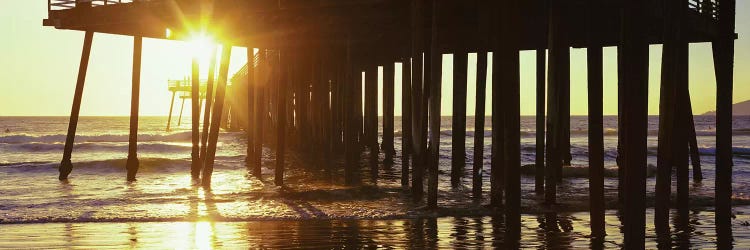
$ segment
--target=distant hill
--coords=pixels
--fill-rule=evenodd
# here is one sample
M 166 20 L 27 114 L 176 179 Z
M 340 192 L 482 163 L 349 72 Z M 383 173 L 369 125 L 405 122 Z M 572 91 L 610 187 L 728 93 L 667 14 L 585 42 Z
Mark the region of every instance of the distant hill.
M 736 116 L 750 116 L 750 99 L 739 103 L 733 104 L 733 115 Z M 715 115 L 715 111 L 711 111 L 703 114 L 704 115 Z

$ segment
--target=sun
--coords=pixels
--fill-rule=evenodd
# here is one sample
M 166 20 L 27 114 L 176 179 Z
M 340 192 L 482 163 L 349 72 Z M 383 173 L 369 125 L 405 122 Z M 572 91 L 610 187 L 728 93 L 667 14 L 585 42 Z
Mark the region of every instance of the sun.
M 198 34 L 192 36 L 188 41 L 189 46 L 188 46 L 191 56 L 197 57 L 201 66 L 208 65 L 213 53 L 216 48 L 216 44 L 213 38 L 205 34 Z

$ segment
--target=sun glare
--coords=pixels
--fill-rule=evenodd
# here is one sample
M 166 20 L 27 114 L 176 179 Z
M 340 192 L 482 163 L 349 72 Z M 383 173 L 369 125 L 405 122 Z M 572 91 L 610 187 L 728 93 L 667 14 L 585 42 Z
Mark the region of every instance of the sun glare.
M 212 52 L 216 45 L 213 38 L 204 34 L 198 34 L 200 35 L 195 35 L 188 41 L 189 45 L 188 47 L 192 56 L 194 56 L 198 58 L 201 65 L 208 65 L 209 62 L 212 55 Z

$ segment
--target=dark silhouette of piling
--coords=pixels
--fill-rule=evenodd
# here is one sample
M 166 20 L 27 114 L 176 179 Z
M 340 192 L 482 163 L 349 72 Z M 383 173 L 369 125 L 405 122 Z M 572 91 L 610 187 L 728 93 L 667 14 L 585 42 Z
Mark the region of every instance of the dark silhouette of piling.
M 496 60 L 505 73 L 499 74 L 501 89 L 504 120 L 503 131 L 504 176 L 505 204 L 505 221 L 507 226 L 506 235 L 509 239 L 515 239 L 520 237 L 520 229 L 521 197 L 521 181 L 520 170 L 521 166 L 520 131 L 520 72 L 519 51 L 520 39 L 519 35 L 504 37 L 497 41 L 499 49 L 495 51 Z M 524 32 L 517 24 L 520 20 L 520 0 L 508 0 L 502 7 L 499 14 L 501 19 L 498 34 L 520 34 Z
M 377 113 L 378 107 L 377 94 L 378 86 L 378 66 L 372 66 L 367 68 L 365 75 L 365 138 L 365 142 L 370 151 L 369 159 L 371 171 L 377 172 L 377 167 L 379 151 L 377 138 L 378 140 L 378 117 Z
M 626 136 L 625 132 L 624 113 L 624 101 L 626 97 L 625 92 L 626 84 L 623 79 L 624 74 L 622 60 L 624 54 L 622 45 L 618 45 L 617 50 L 617 67 L 618 83 L 617 87 L 618 89 L 617 93 L 618 97 L 618 118 L 617 135 L 618 137 L 616 162 L 618 169 L 618 202 L 621 206 L 619 208 L 624 210 L 624 202 L 625 196 L 624 192 L 625 188 L 625 171 L 626 167 L 624 163 L 624 159 L 626 156 L 626 152 L 623 145 Z
M 692 163 L 693 171 L 693 182 L 701 182 L 703 178 L 701 167 L 701 163 L 699 150 L 697 142 L 697 137 L 695 127 L 695 123 L 693 114 L 692 109 L 691 101 L 689 97 L 689 89 L 687 94 L 688 98 L 686 98 L 687 102 L 686 107 L 688 119 L 688 131 L 689 149 L 690 159 Z
M 453 187 L 459 186 L 465 168 L 466 142 L 466 124 L 467 86 L 468 54 L 463 51 L 459 51 L 453 54 L 453 99 L 452 122 L 452 136 L 451 179 L 451 183 Z
M 412 157 L 412 196 L 415 201 L 421 200 L 423 196 L 424 188 L 423 182 L 426 162 L 426 145 L 427 121 L 426 102 L 428 94 L 426 80 L 429 76 L 426 69 L 429 64 L 429 53 L 422 53 L 426 43 L 424 26 L 425 12 L 425 0 L 413 0 L 412 5 L 411 17 L 412 33 L 412 138 L 412 148 L 413 152 Z
M 545 161 L 546 111 L 545 107 L 547 99 L 546 92 L 547 76 L 547 52 L 546 47 L 536 50 L 536 118 L 535 123 L 536 127 L 535 156 L 535 194 L 542 195 L 545 191 Z M 549 27 L 549 12 L 550 6 L 548 0 L 543 0 L 539 6 L 542 10 L 539 14 L 538 21 L 541 27 Z M 545 40 L 549 42 L 548 28 L 541 31 Z
M 201 162 L 205 163 L 205 158 L 207 150 L 207 144 L 210 124 L 211 122 L 211 111 L 213 103 L 213 95 L 214 89 L 213 89 L 215 78 L 215 72 L 217 60 L 216 59 L 218 47 L 216 46 L 212 46 L 211 58 L 209 63 L 208 76 L 205 97 L 203 128 L 201 139 L 200 158 Z M 193 176 L 193 178 L 200 177 L 198 176 Z
M 482 194 L 484 155 L 485 106 L 486 92 L 487 61 L 487 52 L 481 51 L 477 53 L 477 60 L 476 93 L 474 136 L 473 160 L 472 177 L 472 196 L 476 199 L 481 199 Z
M 254 121 L 255 101 L 256 96 L 255 93 L 256 89 L 255 82 L 255 55 L 253 46 L 247 46 L 247 65 L 246 86 L 247 102 L 245 134 L 247 138 L 246 159 L 245 158 L 247 168 L 254 169 L 253 163 L 254 155 L 256 154 L 255 143 L 256 138 L 253 134 L 252 127 L 258 123 Z
M 263 141 L 264 137 L 263 130 L 265 119 L 267 115 L 266 107 L 268 99 L 265 97 L 267 94 L 265 86 L 261 86 L 259 82 L 255 82 L 252 86 L 254 88 L 253 93 L 254 106 L 252 127 L 246 128 L 253 131 L 254 143 L 252 146 L 254 153 L 251 160 L 252 164 L 252 174 L 257 177 L 260 177 L 262 173 L 262 163 Z M 265 60 L 265 53 L 259 50 L 259 59 L 258 66 Z
M 595 20 L 601 20 L 601 15 L 594 11 L 595 6 L 597 5 L 596 1 L 589 0 L 587 13 L 588 23 L 587 31 L 588 35 L 587 60 L 588 86 L 588 122 L 589 126 L 588 130 L 589 136 L 588 146 L 589 156 L 589 190 L 591 231 L 593 236 L 598 237 L 602 237 L 606 234 L 605 215 L 604 178 L 604 173 L 603 102 L 603 51 L 599 38 L 596 34 L 596 30 L 599 30 L 601 25 Z
M 278 69 L 277 74 L 275 77 L 277 92 L 277 120 L 278 118 L 277 131 L 276 160 L 274 184 L 277 186 L 283 186 L 284 182 L 285 159 L 287 124 L 287 103 L 288 99 L 287 94 L 287 81 L 289 81 L 290 73 L 294 74 L 290 68 L 292 55 L 289 54 L 283 51 L 278 51 L 278 59 L 276 59 L 274 65 Z M 302 95 L 308 92 L 304 91 L 303 90 Z M 303 100 L 307 98 L 300 98 Z
M 689 102 L 689 93 L 688 89 L 689 75 L 689 43 L 680 35 L 675 46 L 675 83 L 676 107 L 676 116 L 674 148 L 673 158 L 676 171 L 677 193 L 677 200 L 676 205 L 679 215 L 677 219 L 682 219 L 684 223 L 688 223 L 689 209 L 689 140 L 689 125 L 686 124 L 690 121 L 688 113 L 692 112 L 687 105 L 681 105 Z M 678 20 L 683 20 L 681 16 Z M 682 26 L 678 30 L 682 31 Z
M 404 58 L 402 62 L 402 118 L 401 122 L 402 126 L 402 160 L 401 181 L 401 185 L 405 187 L 409 185 L 409 176 L 410 178 L 409 170 L 412 147 L 411 141 L 412 137 L 412 75 L 411 58 Z
M 66 180 L 72 171 L 73 166 L 71 160 L 74 143 L 75 135 L 77 127 L 82 97 L 85 80 L 88 66 L 94 31 L 86 31 L 85 33 L 83 46 L 75 90 L 67 134 L 61 163 L 59 167 L 59 180 Z
M 687 87 L 687 78 L 683 78 L 683 74 L 687 74 L 687 68 L 683 69 L 681 64 L 687 64 L 682 50 L 683 44 L 681 31 L 683 14 L 679 7 L 684 3 L 680 1 L 665 1 L 670 8 L 664 8 L 664 44 L 662 52 L 662 68 L 659 113 L 659 126 L 657 160 L 657 167 L 655 211 L 654 222 L 656 231 L 660 235 L 669 235 L 670 229 L 669 218 L 672 178 L 672 170 L 677 166 L 678 197 L 683 191 L 680 186 L 683 172 L 678 162 L 682 162 L 681 156 L 682 148 L 687 148 L 687 142 L 683 139 L 686 135 L 682 128 L 686 121 L 682 119 L 683 115 L 681 90 Z
M 716 209 L 715 217 L 719 248 L 730 246 L 732 237 L 731 224 L 732 169 L 733 165 L 732 158 L 732 114 L 734 47 L 735 31 L 736 0 L 719 0 L 718 21 L 718 36 L 712 43 L 712 47 L 717 87 L 716 110 L 716 164 L 715 197 Z
M 168 132 L 170 131 L 171 121 L 174 104 L 174 100 L 176 95 L 176 91 L 172 91 L 172 96 L 171 98 L 169 111 L 167 124 L 166 129 L 165 131 Z
M 503 19 L 499 16 L 500 3 L 494 2 L 491 6 L 491 12 L 497 15 L 491 15 L 491 21 L 490 30 L 494 31 L 490 43 L 493 52 L 492 85 L 491 97 L 493 101 L 491 102 L 492 108 L 491 112 L 492 114 L 491 158 L 490 181 L 490 206 L 496 208 L 501 207 L 503 203 L 504 192 L 505 170 L 503 165 L 505 164 L 504 155 L 504 142 L 503 137 L 505 122 L 505 110 L 502 99 L 503 82 L 501 79 L 501 74 L 495 74 L 495 72 L 502 72 L 506 69 L 502 68 L 503 64 L 499 55 L 499 51 L 503 50 L 500 40 L 503 39 L 499 34 Z
M 202 172 L 201 181 L 204 187 L 211 187 L 211 179 L 217 147 L 220 126 L 222 121 L 222 117 L 224 106 L 226 87 L 228 78 L 229 62 L 231 54 L 232 46 L 228 44 L 224 44 L 222 47 L 221 59 L 219 69 L 218 82 L 216 87 L 215 100 L 213 107 L 209 133 L 208 144 Z
M 181 126 L 181 121 L 183 113 L 185 100 L 186 98 L 183 96 L 180 97 L 181 102 L 180 111 L 178 117 L 178 127 Z
M 547 124 L 545 179 L 545 204 L 552 205 L 556 203 L 556 194 L 557 184 L 560 178 L 563 160 L 565 133 L 564 119 L 565 93 L 565 86 L 569 84 L 570 55 L 569 48 L 567 44 L 567 25 L 565 21 L 566 8 L 559 2 L 552 2 L 550 6 L 548 40 L 549 53 L 548 66 L 548 77 Z
M 192 60 L 191 75 L 192 80 L 191 83 L 191 102 L 192 110 L 191 117 L 192 121 L 191 128 L 191 137 L 192 141 L 191 156 L 191 175 L 192 179 L 198 179 L 201 171 L 202 165 L 200 161 L 200 96 L 199 59 L 194 56 Z
M 356 115 L 357 112 L 356 107 L 353 103 L 359 99 L 355 97 L 358 93 L 355 84 L 359 83 L 357 71 L 353 64 L 353 59 L 351 41 L 349 37 L 346 47 L 346 62 L 344 67 L 346 84 L 344 88 L 345 95 L 343 100 L 345 104 L 343 108 L 344 112 L 344 129 L 343 133 L 344 141 L 345 166 L 344 167 L 346 185 L 352 185 L 356 183 L 357 179 L 357 171 L 359 163 L 358 159 L 359 147 L 357 144 L 358 130 Z
M 648 43 L 647 36 L 643 31 L 649 24 L 643 17 L 647 12 L 647 0 L 634 0 L 624 2 L 622 17 L 622 29 L 621 33 L 622 55 L 621 65 L 623 70 L 622 80 L 629 85 L 624 90 L 623 111 L 624 135 L 623 148 L 625 155 L 623 162 L 625 166 L 624 229 L 624 247 L 630 249 L 643 249 L 645 238 L 645 218 L 646 170 L 648 123 L 647 107 L 648 89 Z
M 427 208 L 436 208 L 437 206 L 439 153 L 440 137 L 441 111 L 441 91 L 442 69 L 442 54 L 439 49 L 439 25 L 441 0 L 433 0 L 431 8 L 432 12 L 430 18 L 432 27 L 430 32 L 431 36 L 429 53 L 424 53 L 430 55 L 430 58 L 424 60 L 431 63 L 425 66 L 425 77 L 429 76 L 429 82 L 425 85 L 429 85 L 429 142 L 427 166 L 428 170 Z
M 545 162 L 545 122 L 546 82 L 546 50 L 542 49 L 540 50 L 536 50 L 536 126 L 535 169 L 535 192 L 538 194 L 544 194 Z
M 477 58 L 475 106 L 474 142 L 473 155 L 472 180 L 472 197 L 477 200 L 481 199 L 482 195 L 484 156 L 484 152 L 485 112 L 486 92 L 488 61 L 488 52 L 487 48 L 489 43 L 489 31 L 491 24 L 490 1 L 477 1 L 476 8 L 477 17 L 478 21 L 477 26 L 477 37 L 478 47 Z
M 135 177 L 139 167 L 139 162 L 137 156 L 137 141 L 139 110 L 140 77 L 141 73 L 142 43 L 142 37 L 136 35 L 134 38 L 133 65 L 132 74 L 132 88 L 131 103 L 130 126 L 128 153 L 126 165 L 127 173 L 127 181 L 135 181 Z
M 395 154 L 394 135 L 395 91 L 395 65 L 392 61 L 384 64 L 383 69 L 383 126 L 382 143 L 381 148 L 384 153 L 384 163 L 391 164 L 393 163 L 393 158 Z

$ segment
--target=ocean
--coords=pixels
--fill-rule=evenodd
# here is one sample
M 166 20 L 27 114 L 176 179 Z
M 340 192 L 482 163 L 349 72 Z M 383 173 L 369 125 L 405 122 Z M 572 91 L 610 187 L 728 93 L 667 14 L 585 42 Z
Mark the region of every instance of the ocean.
M 393 165 L 380 165 L 376 178 L 356 187 L 343 186 L 342 159 L 330 163 L 308 159 L 305 155 L 288 152 L 286 188 L 275 187 L 272 182 L 274 151 L 268 148 L 263 151 L 263 179 L 252 177 L 245 167 L 245 132 L 221 132 L 212 189 L 206 190 L 190 185 L 190 117 L 184 117 L 179 127 L 174 117 L 171 132 L 166 132 L 166 117 L 140 117 L 138 153 L 141 165 L 137 182 L 126 183 L 124 166 L 127 155 L 129 117 L 81 117 L 72 158 L 74 169 L 68 181 L 57 181 L 57 168 L 61 159 L 69 117 L 0 117 L 0 224 L 0 247 L 89 246 L 184 247 L 189 248 L 232 246 L 281 246 L 315 242 L 349 246 L 413 247 L 420 246 L 455 247 L 496 246 L 503 238 L 492 234 L 503 230 L 492 214 L 470 199 L 474 118 L 467 117 L 466 174 L 459 189 L 450 186 L 451 117 L 444 117 L 441 122 L 439 211 L 423 211 L 399 185 L 400 159 Z M 565 170 L 566 178 L 559 188 L 560 209 L 552 219 L 538 204 L 540 198 L 534 194 L 534 179 L 532 175 L 522 175 L 522 246 L 535 248 L 549 244 L 589 247 L 587 202 L 588 188 L 585 168 L 587 164 L 587 118 L 574 115 L 571 119 L 571 140 L 572 168 Z M 715 160 L 715 124 L 713 116 L 695 116 L 695 123 L 704 179 L 701 183 L 691 183 L 691 227 L 682 239 L 676 231 L 673 244 L 685 244 L 698 248 L 714 245 L 713 220 L 713 203 Z M 736 246 L 750 245 L 750 152 L 750 116 L 736 116 L 733 122 L 733 157 L 734 241 Z M 535 155 L 535 117 L 521 117 L 522 165 L 533 164 Z M 616 173 L 617 117 L 605 116 L 605 167 Z M 618 214 L 613 208 L 607 214 L 608 234 L 601 246 L 614 247 L 621 243 Z M 649 120 L 648 157 L 649 170 L 655 169 L 656 159 L 658 116 L 650 116 Z M 617 178 L 611 174 L 604 180 L 609 209 L 615 207 Z M 491 127 L 488 120 L 485 133 L 484 170 L 489 172 Z M 400 118 L 396 117 L 395 145 L 400 155 L 401 145 Z M 652 200 L 655 180 L 650 174 L 647 183 L 648 199 Z M 552 234 L 545 228 L 551 218 L 558 227 Z M 489 176 L 485 173 L 485 195 L 489 195 Z M 655 244 L 650 216 L 648 237 Z M 180 245 L 164 243 L 165 238 Z M 421 238 L 419 242 L 412 241 L 411 237 Z

